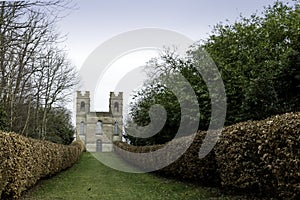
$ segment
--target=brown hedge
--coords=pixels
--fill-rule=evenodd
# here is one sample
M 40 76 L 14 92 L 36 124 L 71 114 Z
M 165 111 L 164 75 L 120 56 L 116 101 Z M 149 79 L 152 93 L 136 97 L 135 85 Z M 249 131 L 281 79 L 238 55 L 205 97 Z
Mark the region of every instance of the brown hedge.
M 186 147 L 191 139 L 193 140 L 192 144 L 188 147 L 187 151 L 174 162 L 167 166 L 155 172 L 161 174 L 161 175 L 175 177 L 179 179 L 184 179 L 197 182 L 206 185 L 214 185 L 218 184 L 219 180 L 217 172 L 217 166 L 214 153 L 212 150 L 204 159 L 199 159 L 199 149 L 206 134 L 206 132 L 199 132 L 195 135 L 194 139 L 191 137 L 185 137 L 176 139 L 174 145 L 167 151 L 170 152 L 178 150 L 178 145 L 182 148 Z M 127 161 L 143 170 L 145 166 L 150 166 L 158 162 L 162 159 L 169 159 L 171 155 L 162 155 L 159 157 L 152 157 L 149 159 L 141 157 L 137 157 L 131 156 L 122 151 L 122 152 L 115 148 L 115 151 L 123 157 Z M 158 145 L 138 147 L 130 145 L 126 143 L 122 142 L 116 142 L 115 145 L 124 150 L 129 152 L 140 153 L 145 153 L 155 151 L 163 147 L 163 145 Z
M 222 134 L 218 142 L 212 151 L 203 159 L 198 158 L 199 150 L 206 132 L 198 132 L 192 144 L 188 149 L 178 160 L 166 167 L 156 172 L 179 178 L 194 180 L 200 183 L 219 185 L 225 189 L 233 189 L 238 192 L 245 191 L 258 195 L 273 197 L 281 199 L 297 199 L 300 195 L 300 113 L 288 113 L 281 115 L 277 115 L 261 121 L 249 121 L 226 127 L 222 130 Z M 161 158 L 155 158 L 147 159 L 131 157 L 125 152 L 121 151 L 116 148 L 115 150 L 126 160 L 139 167 L 150 166 Z M 115 145 L 129 152 L 141 153 L 155 151 L 164 146 L 160 145 L 156 146 L 135 147 L 122 142 L 117 142 Z M 184 146 L 187 138 L 177 139 L 179 145 Z
M 295 199 L 300 196 L 300 113 L 286 113 L 288 114 L 279 115 L 260 121 L 250 121 L 241 123 L 225 128 L 222 133 L 222 137 L 219 141 L 215 148 L 217 162 L 222 186 L 235 189 L 240 189 L 254 192 L 283 199 Z
M 56 144 L 46 141 L 42 141 L 29 138 L 13 133 L 0 132 L 0 145 L 1 149 L 0 156 L 0 193 L 1 199 L 14 199 L 19 197 L 23 191 L 33 186 L 40 178 L 50 176 L 73 165 L 79 157 L 83 149 L 80 141 L 76 141 L 71 145 L 67 146 Z

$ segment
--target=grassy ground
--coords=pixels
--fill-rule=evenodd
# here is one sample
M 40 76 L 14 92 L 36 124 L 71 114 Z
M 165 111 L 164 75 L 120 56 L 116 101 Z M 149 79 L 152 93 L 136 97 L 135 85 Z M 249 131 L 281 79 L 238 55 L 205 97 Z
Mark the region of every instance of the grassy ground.
M 162 199 L 189 199 L 193 200 L 200 199 L 240 199 L 242 198 L 224 197 L 218 193 L 217 189 L 207 188 L 202 188 L 198 186 L 157 177 L 151 174 L 134 174 L 117 171 L 102 164 L 90 153 L 83 153 L 78 162 L 71 168 L 49 179 L 39 181 L 37 185 L 26 193 L 21 199 L 26 200 L 81 200 L 90 199 L 101 200 L 120 199 L 124 200 L 147 199 L 151 200 Z M 103 152 L 100 156 L 109 158 L 112 154 Z M 124 163 L 120 162 L 120 165 L 127 167 Z M 113 158 L 116 160 L 119 158 Z

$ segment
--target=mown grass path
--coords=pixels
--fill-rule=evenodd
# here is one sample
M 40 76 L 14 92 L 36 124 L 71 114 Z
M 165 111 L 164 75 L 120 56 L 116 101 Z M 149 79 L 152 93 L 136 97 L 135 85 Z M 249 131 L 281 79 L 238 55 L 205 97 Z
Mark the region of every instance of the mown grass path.
M 121 172 L 110 168 L 104 165 L 100 162 L 90 153 L 83 153 L 78 162 L 71 168 L 51 178 L 39 181 L 37 185 L 26 193 L 21 199 L 26 200 L 84 200 L 88 199 L 99 200 L 123 199 L 121 200 L 168 199 L 189 199 L 193 200 L 198 199 L 233 199 L 229 197 L 223 197 L 219 195 L 216 189 L 204 188 L 190 184 L 175 181 L 158 177 L 151 174 L 137 174 Z M 107 153 L 100 155 L 109 157 L 112 154 Z M 121 166 L 126 164 L 120 162 Z

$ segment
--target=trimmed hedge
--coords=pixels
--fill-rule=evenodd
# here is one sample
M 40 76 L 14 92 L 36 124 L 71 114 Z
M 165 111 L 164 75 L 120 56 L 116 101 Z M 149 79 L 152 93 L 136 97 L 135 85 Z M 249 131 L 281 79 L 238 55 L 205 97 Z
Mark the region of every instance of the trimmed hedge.
M 73 165 L 77 160 L 83 150 L 81 142 L 77 141 L 68 146 L 53 143 L 46 141 L 42 141 L 25 137 L 14 133 L 10 133 L 0 132 L 0 145 L 1 149 L 0 156 L 0 193 L 1 199 L 14 199 L 20 197 L 21 193 L 35 184 L 40 178 L 50 176 Z
M 197 133 L 191 145 L 183 155 L 177 160 L 173 163 L 166 167 L 160 170 L 159 173 L 166 175 L 177 177 L 181 179 L 189 180 L 195 182 L 208 186 L 214 186 L 218 185 L 219 181 L 219 176 L 217 170 L 217 165 L 214 151 L 211 151 L 207 156 L 202 159 L 199 158 L 199 150 L 203 142 L 205 135 L 206 137 L 206 132 L 202 131 Z M 182 143 L 179 139 L 179 144 Z
M 166 167 L 157 171 L 158 173 L 184 179 L 193 180 L 206 185 L 209 184 L 219 185 L 223 188 L 233 190 L 238 192 L 245 191 L 258 195 L 273 197 L 281 199 L 297 199 L 300 195 L 300 113 L 289 113 L 281 115 L 277 115 L 261 121 L 248 121 L 223 128 L 220 139 L 212 151 L 203 159 L 198 158 L 199 150 L 206 132 L 198 132 L 192 144 L 188 149 L 178 160 Z M 161 145 L 155 146 L 135 147 L 122 142 L 116 142 L 115 144 L 122 149 L 131 152 L 142 153 L 155 151 L 163 146 Z M 148 160 L 140 158 L 138 161 L 135 157 L 130 157 L 126 152 L 120 151 L 116 148 L 115 150 L 127 161 L 139 167 L 151 165 L 151 161 L 156 161 L 158 158 L 152 158 Z M 180 145 L 184 145 L 187 138 L 182 138 L 175 141 Z
M 214 153 L 212 150 L 204 159 L 199 159 L 199 149 L 206 134 L 206 132 L 198 132 L 195 136 L 192 144 L 188 147 L 187 151 L 174 162 L 167 166 L 157 171 L 156 172 L 161 174 L 165 176 L 169 176 L 174 177 L 181 179 L 186 179 L 191 181 L 195 181 L 202 184 L 207 185 L 215 185 L 219 183 L 219 177 L 217 173 L 217 166 Z M 159 163 L 161 159 L 169 159 L 171 155 L 160 155 L 159 157 L 155 157 L 155 155 L 149 159 L 145 157 L 140 156 L 136 157 L 130 155 L 123 151 L 121 151 L 117 148 L 114 149 L 123 158 L 128 162 L 134 165 L 143 170 L 145 166 L 152 166 L 154 162 L 154 164 Z M 155 151 L 163 147 L 163 145 L 143 146 L 133 146 L 123 142 L 115 142 L 115 145 L 124 150 L 129 152 L 140 153 L 146 153 Z M 171 152 L 187 146 L 192 137 L 185 137 L 176 139 L 174 145 L 167 152 Z
M 215 148 L 216 158 L 218 164 L 218 168 L 221 178 L 221 183 L 223 187 L 234 189 L 251 191 L 259 194 L 276 197 L 283 199 L 295 199 L 300 196 L 300 113 L 286 113 L 288 114 L 279 115 L 260 121 L 250 121 L 241 123 L 225 128 L 221 138 Z

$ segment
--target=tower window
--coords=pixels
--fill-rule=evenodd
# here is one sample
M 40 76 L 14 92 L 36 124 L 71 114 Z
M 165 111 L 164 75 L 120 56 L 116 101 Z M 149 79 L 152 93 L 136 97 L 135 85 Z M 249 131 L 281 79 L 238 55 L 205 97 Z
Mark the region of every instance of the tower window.
M 118 135 L 118 122 L 115 122 L 114 127 L 114 135 Z
M 119 104 L 120 103 L 116 102 L 114 104 L 114 110 L 115 112 L 119 112 Z
M 82 101 L 80 104 L 80 110 L 81 112 L 85 112 L 85 102 Z
M 83 121 L 80 123 L 80 135 L 84 135 L 85 133 L 85 125 Z
M 97 136 L 98 135 L 102 134 L 102 122 L 103 121 L 99 120 L 97 121 L 96 132 Z

